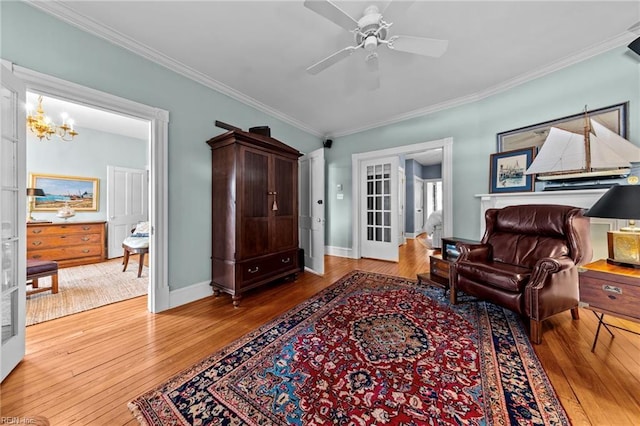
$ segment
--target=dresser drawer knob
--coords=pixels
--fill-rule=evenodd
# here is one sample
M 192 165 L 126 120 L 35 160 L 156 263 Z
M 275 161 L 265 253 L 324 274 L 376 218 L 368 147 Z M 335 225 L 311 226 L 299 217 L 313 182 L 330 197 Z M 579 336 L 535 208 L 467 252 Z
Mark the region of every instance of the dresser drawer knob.
M 37 246 L 41 245 L 43 243 L 40 241 L 34 241 L 33 240 L 32 245 Z
M 281 262 L 284 263 L 288 263 L 290 262 L 290 258 L 288 257 L 285 259 L 281 259 Z
M 89 253 L 90 251 L 90 249 L 83 249 L 82 252 L 85 253 Z
M 249 268 L 248 271 L 249 273 L 253 274 L 258 272 L 259 271 L 259 267 L 255 267 L 255 269 L 253 269 Z
M 92 228 L 89 226 L 83 226 L 82 229 L 85 230 L 89 230 Z
M 42 257 L 41 255 L 35 254 L 37 255 L 33 255 L 32 258 L 34 259 L 38 259 Z
M 86 241 L 90 240 L 90 238 L 85 236 L 86 237 L 82 237 L 81 239 L 82 241 Z
M 32 230 L 33 235 L 34 234 L 38 234 L 42 232 L 42 230 L 40 229 L 36 229 Z

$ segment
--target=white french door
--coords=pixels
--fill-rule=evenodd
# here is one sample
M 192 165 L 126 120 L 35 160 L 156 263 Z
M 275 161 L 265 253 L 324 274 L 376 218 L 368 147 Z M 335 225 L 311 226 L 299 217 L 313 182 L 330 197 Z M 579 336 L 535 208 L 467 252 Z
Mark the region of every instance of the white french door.
M 123 256 L 122 241 L 127 237 L 138 222 L 148 221 L 148 180 L 146 170 L 111 166 L 107 166 L 107 186 L 108 234 L 108 259 Z
M 397 213 L 398 201 L 398 177 L 399 161 L 398 156 L 393 157 L 361 161 L 361 210 L 362 214 L 361 221 L 361 256 L 371 258 L 393 261 L 399 261 L 398 240 L 398 217 Z
M 300 245 L 304 250 L 305 268 L 319 275 L 324 274 L 324 241 L 325 231 L 324 170 L 325 164 L 323 147 L 301 157 L 299 161 L 299 229 Z
M 1 251 L 0 276 L 1 298 L 0 308 L 1 328 L 1 344 L 0 359 L 2 381 L 15 368 L 25 355 L 26 287 L 26 249 L 25 245 L 26 221 L 26 129 L 24 109 L 26 88 L 23 83 L 13 75 L 11 71 L 2 66 L 1 75 L 1 89 L 2 93 L 0 126 L 1 132 L 0 159 L 0 229 Z
M 424 228 L 425 217 L 424 206 L 424 184 L 423 180 L 414 176 L 414 206 L 415 210 L 414 215 L 414 236 L 416 236 L 422 232 Z

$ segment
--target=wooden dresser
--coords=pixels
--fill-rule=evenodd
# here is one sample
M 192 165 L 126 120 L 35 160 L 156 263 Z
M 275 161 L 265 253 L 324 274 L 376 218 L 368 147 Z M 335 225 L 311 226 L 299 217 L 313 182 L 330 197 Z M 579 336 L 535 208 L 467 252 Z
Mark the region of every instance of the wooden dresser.
M 299 272 L 298 203 L 298 151 L 268 136 L 238 130 L 225 133 L 206 142 L 212 148 L 212 284 L 215 295 L 222 291 L 232 295 L 233 303 L 237 307 L 243 292 L 287 276 L 294 276 Z
M 27 259 L 56 260 L 60 267 L 66 267 L 101 262 L 106 259 L 105 248 L 105 221 L 89 222 L 49 223 L 27 223 Z

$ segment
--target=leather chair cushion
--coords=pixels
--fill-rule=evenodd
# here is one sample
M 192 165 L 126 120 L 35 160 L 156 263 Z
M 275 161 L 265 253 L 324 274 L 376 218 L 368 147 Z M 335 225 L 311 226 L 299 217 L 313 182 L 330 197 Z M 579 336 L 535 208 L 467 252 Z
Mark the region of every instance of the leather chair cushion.
M 494 262 L 501 262 L 513 265 L 520 265 L 526 268 L 533 268 L 540 259 L 546 257 L 552 257 L 556 258 L 568 255 L 570 252 L 566 240 L 554 237 L 526 234 L 516 234 L 508 232 L 497 231 L 488 238 L 487 243 L 492 246 L 493 258 Z
M 496 287 L 511 292 L 523 292 L 526 285 L 529 281 L 531 277 L 532 270 L 524 267 L 498 262 L 474 263 L 464 261 L 460 261 L 456 263 L 455 267 L 458 274 L 467 278 L 472 281 L 482 283 L 489 286 Z

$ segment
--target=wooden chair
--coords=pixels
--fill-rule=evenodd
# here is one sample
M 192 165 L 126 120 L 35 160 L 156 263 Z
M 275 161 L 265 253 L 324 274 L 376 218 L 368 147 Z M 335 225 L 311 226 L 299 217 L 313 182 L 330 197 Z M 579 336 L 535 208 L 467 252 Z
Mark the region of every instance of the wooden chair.
M 58 265 L 57 261 L 27 259 L 27 281 L 31 281 L 32 290 L 27 290 L 27 296 L 38 293 L 51 290 L 52 294 L 58 294 Z M 51 276 L 51 287 L 39 287 L 38 279 L 48 276 Z
M 123 268 L 123 272 L 125 272 L 127 268 L 130 254 L 139 254 L 138 278 L 141 277 L 145 256 L 149 251 L 148 222 L 141 222 L 137 227 L 132 230 L 132 234 L 125 239 L 122 244 L 124 251 Z

